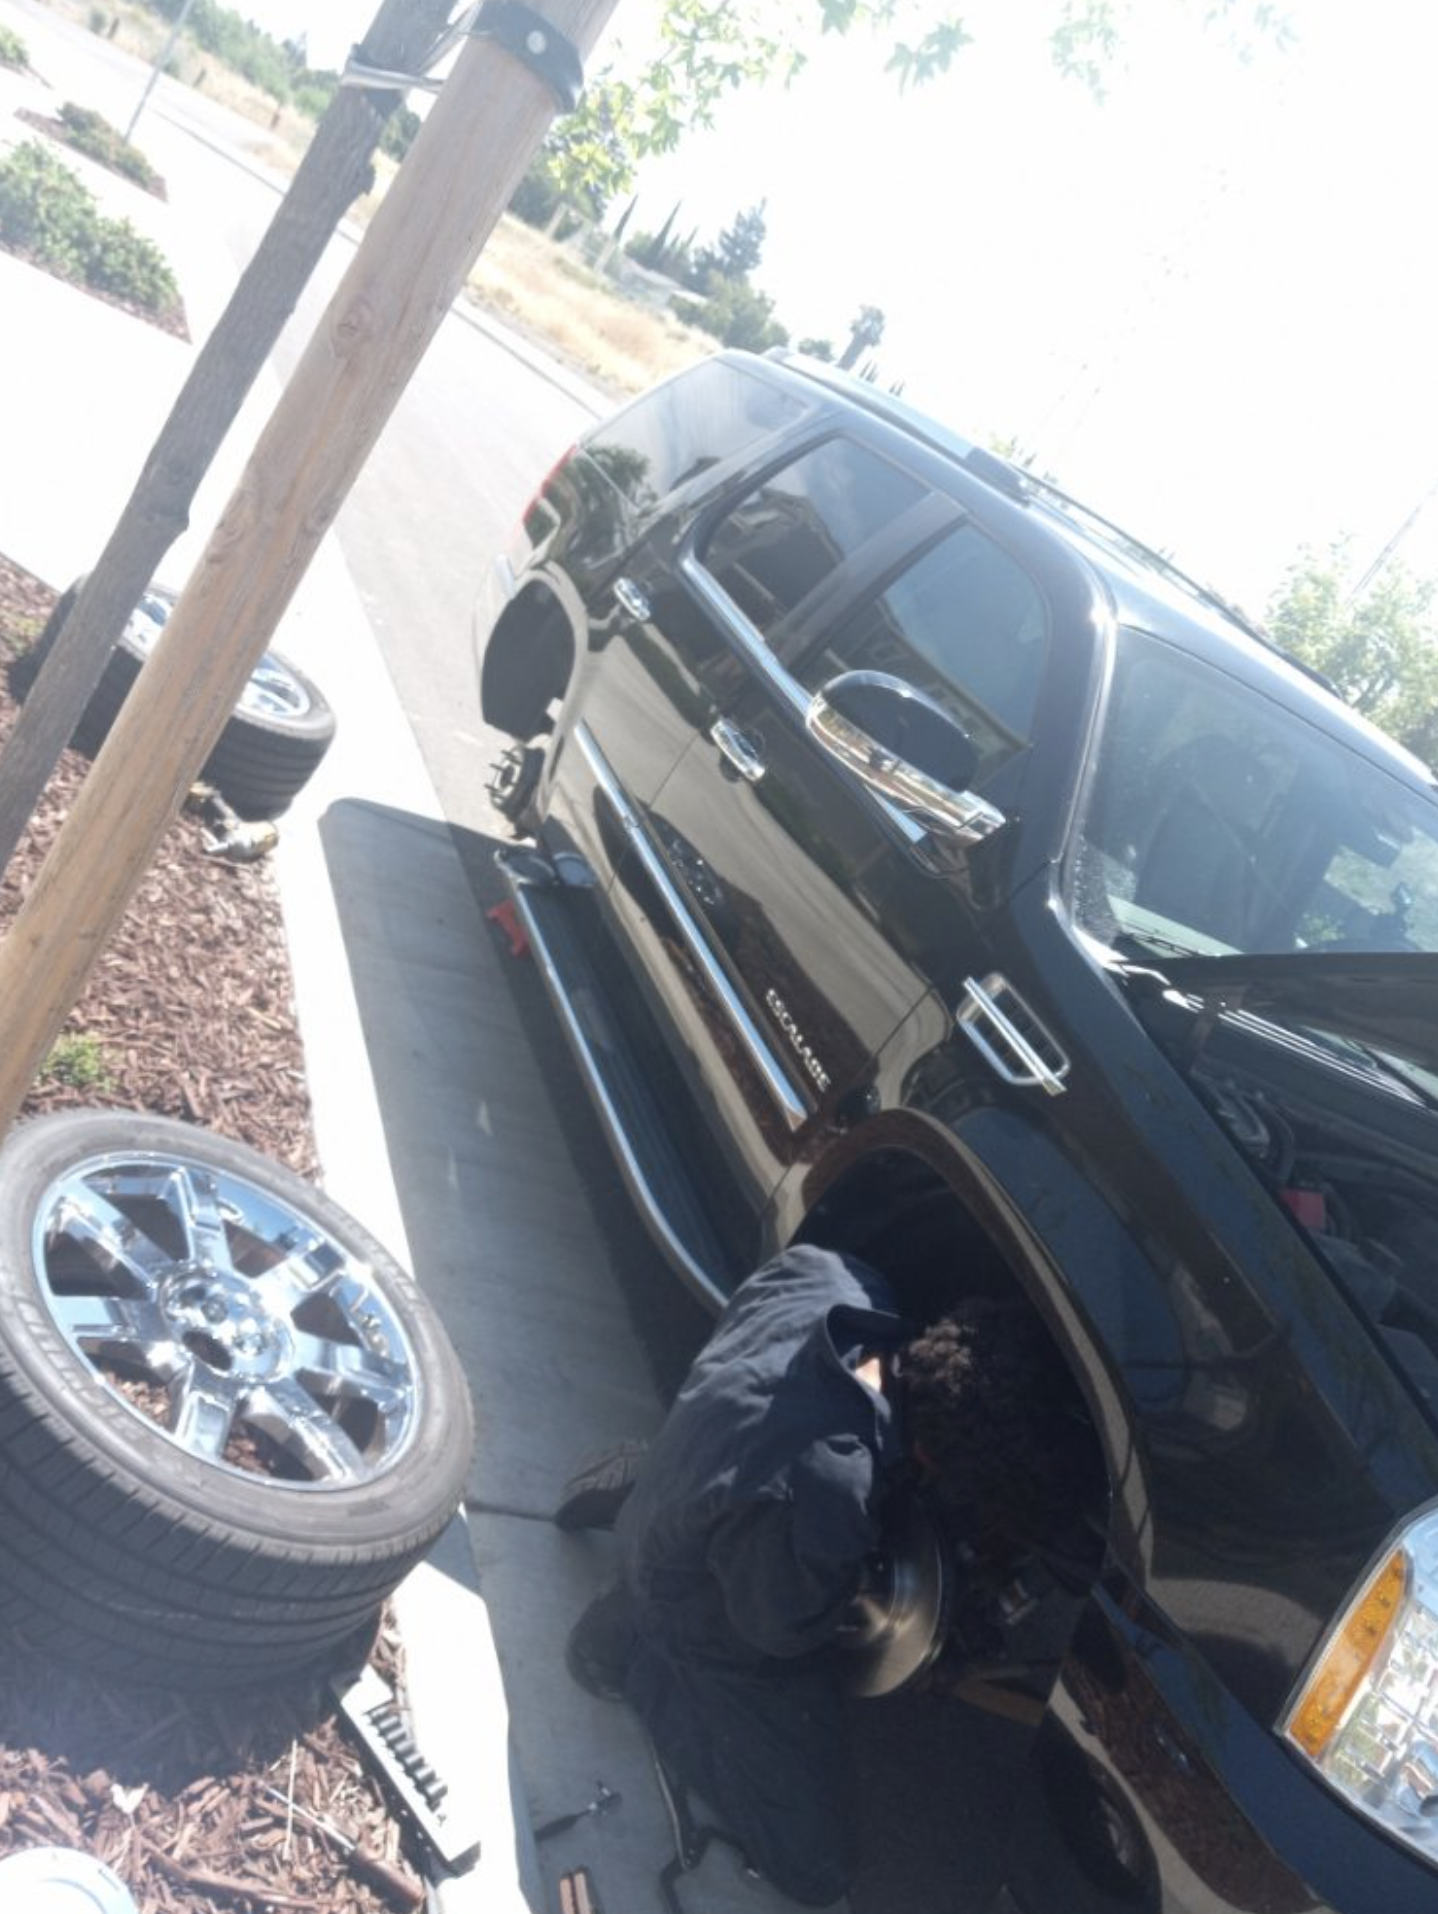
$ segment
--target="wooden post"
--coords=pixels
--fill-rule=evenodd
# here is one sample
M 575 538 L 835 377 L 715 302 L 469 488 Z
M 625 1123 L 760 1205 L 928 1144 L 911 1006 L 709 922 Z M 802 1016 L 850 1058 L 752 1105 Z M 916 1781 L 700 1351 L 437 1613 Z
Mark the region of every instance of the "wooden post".
M 554 95 L 530 66 L 486 38 L 468 38 L 246 467 L 243 476 L 139 680 L 128 698 L 0 951 L 0 1133 L 10 1126 L 34 1077 L 295 591 L 303 574 L 555 113 Z M 543 13 L 587 57 L 616 0 L 540 0 Z

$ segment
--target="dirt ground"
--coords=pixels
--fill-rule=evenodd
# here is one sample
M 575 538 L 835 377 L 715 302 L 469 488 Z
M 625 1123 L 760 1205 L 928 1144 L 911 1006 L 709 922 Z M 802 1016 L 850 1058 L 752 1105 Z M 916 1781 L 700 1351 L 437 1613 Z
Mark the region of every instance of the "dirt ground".
M 40 1657 L 23 1640 L 0 1632 L 0 1855 L 40 1845 L 75 1847 L 105 1860 L 126 1883 L 142 1914 L 259 1914 L 271 1908 L 364 1914 L 422 1904 L 413 1850 L 335 1715 L 322 1676 L 269 1689 L 258 1665 L 253 1687 L 238 1695 L 199 1697 L 103 1683 Z M 99 1104 L 179 1117 L 249 1143 L 307 1176 L 317 1169 L 283 928 L 274 887 L 265 865 L 231 865 L 204 854 L 199 821 L 183 817 L 172 829 L 25 1109 L 26 1113 Z M 85 760 L 68 751 L 0 888 L 0 925 L 9 924 L 85 773 Z M 55 594 L 0 556 L 0 738 L 8 734 L 15 712 L 2 669 L 38 633 Z M 300 1809 L 323 1816 L 401 1872 L 387 1887 L 362 1878 L 336 1842 L 304 1821 Z M 373 1655 L 391 1683 L 398 1679 L 397 1644 L 383 1630 Z

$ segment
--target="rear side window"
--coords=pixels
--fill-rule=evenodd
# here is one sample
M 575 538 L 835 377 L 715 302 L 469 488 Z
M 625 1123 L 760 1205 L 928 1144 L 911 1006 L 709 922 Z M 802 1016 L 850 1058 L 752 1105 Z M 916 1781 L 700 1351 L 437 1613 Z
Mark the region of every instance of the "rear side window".
M 795 607 L 860 548 L 928 495 L 921 481 L 851 440 L 835 437 L 772 474 L 761 486 L 741 499 L 713 529 L 702 556 L 705 567 L 766 639 Z
M 710 360 L 627 407 L 584 441 L 589 458 L 636 509 L 646 510 L 683 483 L 800 418 L 805 408 L 800 399 L 723 361 Z

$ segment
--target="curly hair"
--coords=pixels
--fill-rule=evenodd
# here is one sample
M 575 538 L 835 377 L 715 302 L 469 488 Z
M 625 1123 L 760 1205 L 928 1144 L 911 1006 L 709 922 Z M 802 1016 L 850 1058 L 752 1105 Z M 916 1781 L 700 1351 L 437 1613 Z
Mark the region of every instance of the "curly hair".
M 902 1387 L 909 1451 L 928 1469 L 941 1502 L 963 1523 L 1013 1541 L 1036 1542 L 1052 1538 L 1101 1495 L 1104 1476 L 1099 1448 L 1070 1372 L 1040 1321 L 1021 1303 L 976 1297 L 927 1327 L 899 1352 L 896 1369 Z

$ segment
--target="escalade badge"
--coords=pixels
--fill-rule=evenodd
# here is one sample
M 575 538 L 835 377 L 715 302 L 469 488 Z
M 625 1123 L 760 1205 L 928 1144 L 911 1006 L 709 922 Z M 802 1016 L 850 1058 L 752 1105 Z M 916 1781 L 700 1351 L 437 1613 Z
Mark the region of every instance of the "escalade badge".
M 807 1073 L 820 1092 L 828 1092 L 831 1079 L 808 1044 L 787 1006 L 774 989 L 770 988 L 765 992 L 765 1002 L 802 1062 Z

